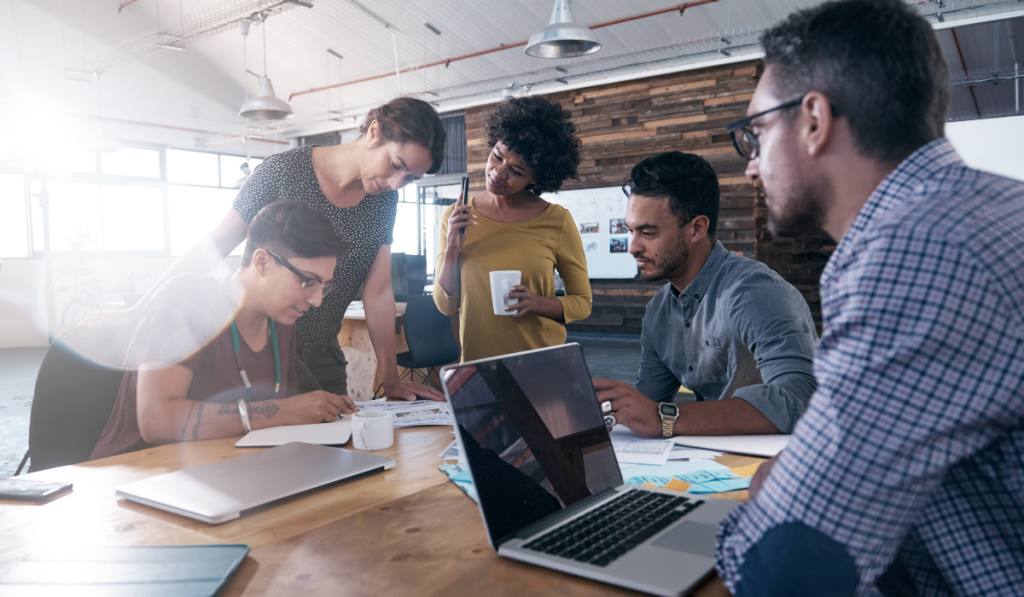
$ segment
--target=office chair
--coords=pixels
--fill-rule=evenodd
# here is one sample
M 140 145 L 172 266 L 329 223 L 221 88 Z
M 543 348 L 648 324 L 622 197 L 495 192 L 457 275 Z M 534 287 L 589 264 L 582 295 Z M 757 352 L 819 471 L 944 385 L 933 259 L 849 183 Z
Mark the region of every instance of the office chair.
M 417 255 L 407 254 L 405 257 L 405 265 L 408 295 L 422 295 L 425 291 L 427 273 L 426 269 L 427 263 L 427 257 L 424 255 Z
M 124 372 L 121 366 L 135 327 L 109 324 L 95 331 L 82 326 L 69 329 L 55 338 L 44 356 L 37 377 L 30 418 L 29 451 L 25 456 L 31 458 L 30 472 L 87 461 L 98 441 L 113 409 Z
M 432 295 L 414 295 L 409 297 L 404 317 L 404 329 L 406 342 L 409 347 L 408 351 L 397 355 L 397 361 L 399 366 L 407 369 L 411 381 L 416 381 L 416 370 L 423 369 L 423 384 L 431 386 L 430 375 L 439 367 L 459 359 L 460 347 L 451 329 L 451 317 L 442 314 L 434 303 Z M 382 389 L 380 384 L 374 392 L 376 398 Z M 403 372 L 402 379 L 406 378 Z

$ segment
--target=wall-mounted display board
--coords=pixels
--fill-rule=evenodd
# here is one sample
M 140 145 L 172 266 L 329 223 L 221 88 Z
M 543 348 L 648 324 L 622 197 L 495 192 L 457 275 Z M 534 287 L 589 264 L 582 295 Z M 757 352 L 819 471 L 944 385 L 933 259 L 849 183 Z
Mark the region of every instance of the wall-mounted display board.
M 564 207 L 570 212 L 580 232 L 586 256 L 589 277 L 605 279 L 622 278 L 634 278 L 637 273 L 636 261 L 628 252 L 629 234 L 624 222 L 627 200 L 619 186 L 565 191 L 543 194 L 544 199 Z

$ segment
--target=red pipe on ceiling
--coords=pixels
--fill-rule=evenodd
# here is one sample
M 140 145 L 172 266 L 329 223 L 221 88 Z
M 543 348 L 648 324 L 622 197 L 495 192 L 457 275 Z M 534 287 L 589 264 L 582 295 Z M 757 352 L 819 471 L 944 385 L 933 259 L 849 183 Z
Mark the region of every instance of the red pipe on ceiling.
M 665 9 L 636 15 L 590 26 L 590 29 L 596 29 L 671 12 L 678 11 L 682 14 L 685 9 L 712 3 L 720 2 L 718 0 L 696 0 Z M 501 51 L 526 45 L 527 41 L 507 45 L 503 44 L 494 48 L 409 68 L 398 71 L 400 73 L 405 73 L 441 65 L 447 67 L 450 63 Z M 360 79 L 307 90 L 293 93 L 289 97 L 289 101 L 298 96 L 389 77 L 395 74 L 394 71 Z

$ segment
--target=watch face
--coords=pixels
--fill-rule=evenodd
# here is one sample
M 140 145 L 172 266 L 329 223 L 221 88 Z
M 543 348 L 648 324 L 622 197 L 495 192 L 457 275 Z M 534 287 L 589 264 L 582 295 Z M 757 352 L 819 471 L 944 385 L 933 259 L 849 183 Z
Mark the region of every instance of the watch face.
M 664 404 L 660 404 L 660 411 L 662 415 L 667 416 L 677 416 L 678 412 L 678 407 L 674 404 L 666 404 L 662 403 Z

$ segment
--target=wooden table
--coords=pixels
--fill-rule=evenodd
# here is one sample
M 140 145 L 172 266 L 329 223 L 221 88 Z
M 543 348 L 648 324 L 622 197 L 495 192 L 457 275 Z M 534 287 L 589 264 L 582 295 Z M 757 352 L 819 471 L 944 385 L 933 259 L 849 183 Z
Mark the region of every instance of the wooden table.
M 321 492 L 215 527 L 115 497 L 116 486 L 188 467 L 245 454 L 252 450 L 233 448 L 236 438 L 176 444 L 26 475 L 30 478 L 74 482 L 73 492 L 41 506 L 0 501 L 0 572 L 30 555 L 62 547 L 247 543 L 253 548 L 223 593 L 228 596 L 333 595 L 633 595 L 630 591 L 498 557 L 488 543 L 477 506 L 438 470 L 439 454 L 453 439 L 450 426 L 397 430 L 395 446 L 377 453 L 398 457 L 397 468 Z M 700 597 L 727 596 L 728 592 L 715 577 L 694 593 Z M 761 461 L 756 458 L 724 454 L 716 460 L 732 468 Z M 746 491 L 714 496 L 742 501 L 748 498 Z

